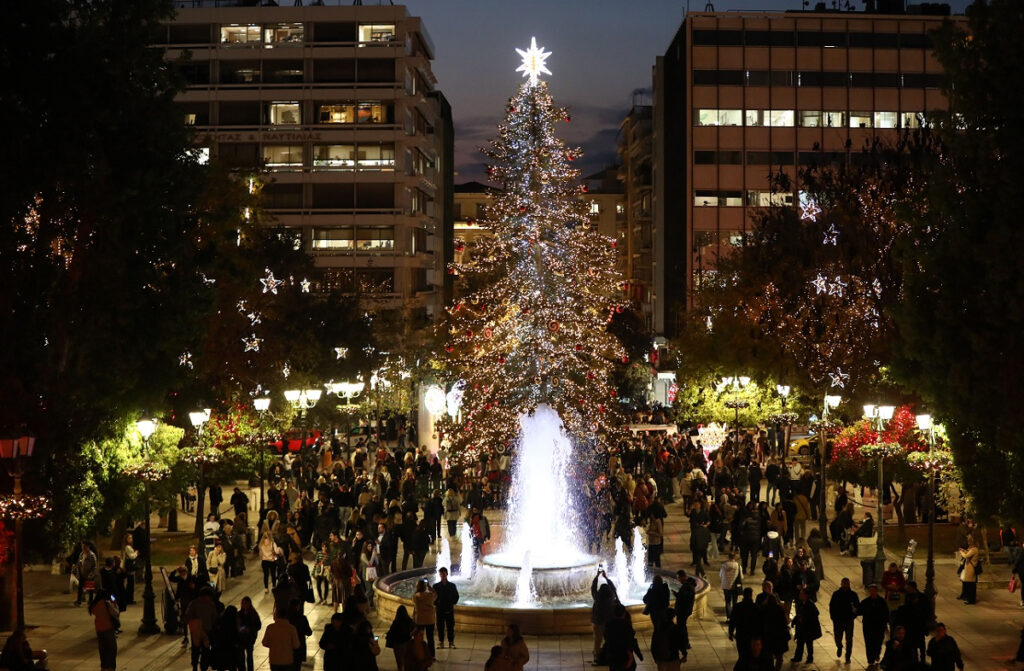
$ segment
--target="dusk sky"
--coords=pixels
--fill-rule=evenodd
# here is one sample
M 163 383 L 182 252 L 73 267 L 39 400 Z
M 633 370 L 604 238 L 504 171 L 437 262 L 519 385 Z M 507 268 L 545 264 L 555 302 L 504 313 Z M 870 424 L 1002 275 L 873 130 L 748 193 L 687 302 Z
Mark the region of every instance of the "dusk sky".
M 583 169 L 587 174 L 615 161 L 615 140 L 619 124 L 631 105 L 632 91 L 651 87 L 651 72 L 656 56 L 664 52 L 681 23 L 688 3 L 682 0 L 406 0 L 411 14 L 421 16 L 437 50 L 434 68 L 440 87 L 453 107 L 456 136 L 456 183 L 483 178 L 483 156 L 476 150 L 495 134 L 495 127 L 504 117 L 504 104 L 522 79 L 515 69 L 520 62 L 514 48 L 527 48 L 532 36 L 553 55 L 548 60 L 550 89 L 557 103 L 569 107 L 573 121 L 559 129 L 563 140 L 584 147 Z M 800 9 L 800 0 L 779 1 L 733 0 L 714 3 L 715 9 L 772 10 Z M 690 11 L 703 11 L 706 0 L 691 0 Z M 962 12 L 968 0 L 953 0 L 953 12 Z M 861 0 L 855 1 L 856 8 L 864 8 Z

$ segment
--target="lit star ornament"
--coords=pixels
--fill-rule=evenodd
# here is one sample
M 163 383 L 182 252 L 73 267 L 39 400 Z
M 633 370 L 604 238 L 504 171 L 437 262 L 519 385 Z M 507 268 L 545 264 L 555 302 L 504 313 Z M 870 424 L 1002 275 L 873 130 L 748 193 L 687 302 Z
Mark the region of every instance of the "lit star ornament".
M 833 223 L 831 224 L 824 234 L 823 243 L 825 245 L 831 245 L 836 246 L 838 237 L 838 231 Z
M 273 272 L 266 268 L 267 277 L 260 279 L 260 283 L 263 285 L 263 293 L 272 293 L 276 295 L 278 293 L 278 289 L 284 282 L 283 280 L 279 280 L 274 277 Z
M 845 385 L 851 376 L 847 373 L 843 373 L 841 369 L 837 369 L 836 373 L 827 373 L 831 379 L 831 387 L 845 388 Z
M 531 44 L 528 50 L 516 49 L 516 51 L 522 59 L 522 63 L 515 71 L 522 72 L 524 77 L 527 77 L 529 85 L 533 86 L 538 83 L 538 76 L 541 74 L 552 75 L 551 71 L 546 67 L 545 62 L 551 53 L 537 46 L 536 37 L 531 37 Z
M 826 292 L 828 288 L 828 279 L 819 273 L 814 280 L 810 283 L 815 287 L 817 295 Z
M 242 338 L 244 345 L 244 351 L 247 352 L 251 351 L 259 353 L 260 349 L 260 346 L 262 339 L 253 334 L 247 338 Z
M 194 366 L 192 360 L 192 356 L 190 352 L 186 351 L 179 356 L 179 366 L 186 367 L 193 370 Z
M 347 357 L 348 351 L 348 347 L 335 347 L 334 350 L 336 354 L 336 361 Z
M 845 288 L 847 287 L 847 283 L 843 282 L 840 276 L 836 275 L 834 282 L 829 285 L 828 295 L 835 295 L 839 297 L 843 297 Z
M 303 278 L 303 279 L 300 283 L 302 293 L 310 293 L 311 283 L 307 278 Z

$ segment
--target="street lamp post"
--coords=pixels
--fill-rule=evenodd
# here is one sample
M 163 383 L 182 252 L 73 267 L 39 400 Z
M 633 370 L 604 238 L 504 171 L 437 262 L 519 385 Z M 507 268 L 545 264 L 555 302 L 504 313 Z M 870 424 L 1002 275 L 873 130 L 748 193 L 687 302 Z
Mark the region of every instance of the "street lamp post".
M 749 406 L 748 402 L 739 400 L 739 392 L 750 383 L 751 378 L 747 376 L 736 376 L 734 377 L 723 377 L 720 383 L 720 389 L 727 387 L 732 388 L 733 400 L 726 403 L 726 406 L 734 409 L 734 430 L 736 431 L 737 443 L 739 440 L 739 429 L 738 412 L 740 408 L 745 408 Z
M 823 538 L 828 538 L 827 529 L 826 475 L 826 459 L 827 455 L 826 434 L 826 428 L 829 410 L 838 407 L 842 400 L 841 396 L 825 394 L 823 402 L 822 423 L 818 430 L 819 456 L 818 512 L 819 531 Z
M 299 390 L 286 390 L 284 393 L 285 398 L 295 409 L 299 411 L 302 424 L 302 445 L 305 445 L 308 431 L 307 419 L 309 410 L 316 406 L 322 395 L 321 390 L 314 388 Z
M 786 410 L 786 405 L 788 397 L 791 391 L 791 387 L 788 385 L 777 384 L 776 389 L 781 399 L 782 414 L 785 414 Z M 791 424 L 787 421 L 785 424 L 782 449 L 782 455 L 785 459 L 788 450 Z
M 934 463 L 929 462 L 929 483 L 928 487 L 929 493 L 928 539 L 926 571 L 926 583 L 924 593 L 930 605 L 930 619 L 934 624 L 935 616 L 935 603 L 936 591 L 934 581 L 934 521 L 936 512 L 935 495 L 936 468 Z M 934 430 L 931 416 L 927 414 L 916 415 L 916 421 L 919 429 L 923 432 L 927 433 L 929 441 L 929 457 L 934 449 Z
M 144 478 L 145 487 L 144 510 L 144 531 L 146 539 L 145 544 L 146 553 L 144 571 L 143 611 L 141 623 L 138 631 L 140 635 L 150 635 L 160 633 L 160 628 L 157 621 L 155 609 L 155 594 L 152 582 L 152 541 L 150 529 L 150 519 L 151 515 L 150 502 L 150 483 L 149 478 Z M 157 426 L 156 421 L 149 419 L 141 419 L 136 422 L 136 427 L 143 440 L 143 459 L 148 453 L 149 441 Z
M 875 581 L 878 581 L 884 572 L 885 568 L 884 533 L 883 505 L 884 495 L 884 475 L 883 470 L 884 454 L 880 452 L 878 458 L 877 506 L 876 535 L 876 549 L 874 573 Z M 864 417 L 873 422 L 880 439 L 880 435 L 886 424 L 893 417 L 895 406 L 876 406 L 868 403 L 864 408 Z
M 14 520 L 15 598 L 15 619 L 17 628 L 25 628 L 24 610 L 22 521 L 22 520 L 42 517 L 49 509 L 49 501 L 44 497 L 27 496 L 23 494 L 21 482 L 24 472 L 23 458 L 31 458 L 34 450 L 35 436 L 25 435 L 14 438 L 0 440 L 0 458 L 12 461 L 12 467 L 8 472 L 14 481 L 12 497 L 4 497 L 5 516 Z
M 258 439 L 257 443 L 260 457 L 259 471 L 260 485 L 260 504 L 259 511 L 261 516 L 265 508 L 265 472 L 264 459 L 266 450 L 266 446 Z M 264 417 L 270 406 L 270 397 L 262 397 L 254 400 L 253 404 L 255 409 L 260 414 L 261 426 Z
M 204 458 L 200 456 L 197 462 L 198 472 L 196 512 L 196 522 L 194 530 L 201 546 L 204 540 L 204 534 L 203 530 L 206 513 L 204 513 L 206 494 L 204 476 Z M 204 425 L 210 418 L 212 412 L 209 408 L 202 411 L 189 412 L 190 422 L 196 431 L 196 440 L 197 448 L 201 449 L 200 441 Z

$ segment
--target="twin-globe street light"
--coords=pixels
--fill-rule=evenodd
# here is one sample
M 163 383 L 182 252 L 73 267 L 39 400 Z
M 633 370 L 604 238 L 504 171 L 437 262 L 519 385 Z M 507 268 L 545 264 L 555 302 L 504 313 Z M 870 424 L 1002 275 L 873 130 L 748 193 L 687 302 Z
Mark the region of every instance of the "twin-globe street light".
M 884 454 L 881 450 L 878 455 L 877 511 L 876 528 L 876 550 L 874 570 L 874 578 L 876 582 L 880 580 L 885 568 L 884 533 L 883 506 L 884 492 L 883 468 Z M 881 442 L 881 434 L 887 424 L 893 416 L 896 407 L 889 405 L 877 406 L 873 404 L 865 404 L 863 408 L 865 418 L 873 422 Z
M 842 400 L 841 396 L 825 394 L 824 399 L 820 430 L 818 431 L 819 457 L 818 510 L 819 530 L 823 538 L 828 538 L 827 531 L 827 505 L 825 493 L 826 488 L 827 422 L 829 410 L 838 407 Z
M 139 631 L 140 635 L 160 634 L 160 628 L 157 622 L 155 610 L 155 595 L 152 582 L 152 542 L 150 530 L 150 477 L 144 477 L 145 488 L 144 509 L 145 557 L 143 604 L 143 612 Z M 136 428 L 143 440 L 143 459 L 148 455 L 149 440 L 157 428 L 157 421 L 150 419 L 141 419 L 136 422 Z
M 739 440 L 739 430 L 738 413 L 739 409 L 749 407 L 749 403 L 745 401 L 741 401 L 739 397 L 739 392 L 750 384 L 751 380 L 750 376 L 737 376 L 733 377 L 723 377 L 718 386 L 719 391 L 730 387 L 734 397 L 732 401 L 727 402 L 725 405 L 734 409 L 735 414 L 734 421 L 737 443 Z
M 929 602 L 930 608 L 930 617 L 933 623 L 935 618 L 935 599 L 936 593 L 934 581 L 934 521 L 936 512 L 935 497 L 936 464 L 930 458 L 925 464 L 929 472 L 929 498 L 928 535 L 928 551 L 926 569 L 926 584 L 924 593 Z M 916 422 L 920 431 L 927 434 L 929 442 L 929 458 L 934 450 L 934 427 L 932 417 L 928 414 L 916 415 Z

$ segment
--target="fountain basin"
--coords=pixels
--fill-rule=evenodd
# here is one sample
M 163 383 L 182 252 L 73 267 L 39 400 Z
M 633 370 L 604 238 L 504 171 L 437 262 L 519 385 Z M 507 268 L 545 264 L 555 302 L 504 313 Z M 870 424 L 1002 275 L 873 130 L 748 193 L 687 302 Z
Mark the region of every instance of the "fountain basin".
M 509 622 L 517 623 L 524 634 L 539 635 L 592 634 L 590 616 L 592 603 L 589 591 L 589 581 L 593 579 L 594 570 L 590 571 L 585 591 L 581 594 L 566 596 L 551 596 L 539 599 L 536 604 L 524 607 L 515 605 L 514 595 L 503 595 L 460 579 L 454 580 L 460 591 L 460 602 L 455 609 L 456 628 L 460 631 L 492 634 L 500 638 Z M 411 616 L 413 609 L 412 594 L 418 581 L 424 578 L 434 582 L 435 567 L 425 567 L 393 573 L 380 578 L 374 585 L 377 613 L 383 623 L 391 623 L 398 607 L 404 605 Z M 620 600 L 630 613 L 634 629 L 640 631 L 652 630 L 650 618 L 643 614 L 642 590 L 625 594 L 620 594 Z M 705 581 L 695 577 L 697 583 L 694 617 L 700 618 L 704 616 L 710 585 Z M 649 567 L 648 572 L 652 575 L 661 575 L 674 592 L 679 587 L 674 572 Z
M 531 582 L 534 593 L 538 598 L 555 597 L 567 597 L 575 595 L 586 595 L 589 599 L 589 587 L 601 558 L 588 555 L 581 555 L 565 562 L 543 562 L 531 565 Z M 517 559 L 508 553 L 495 553 L 482 557 L 478 579 L 482 585 L 501 595 L 515 596 L 521 571 L 521 559 Z

